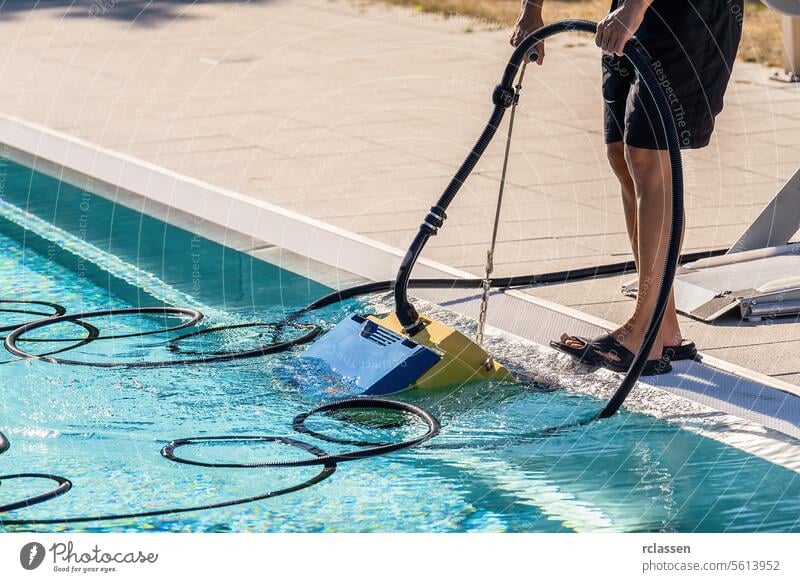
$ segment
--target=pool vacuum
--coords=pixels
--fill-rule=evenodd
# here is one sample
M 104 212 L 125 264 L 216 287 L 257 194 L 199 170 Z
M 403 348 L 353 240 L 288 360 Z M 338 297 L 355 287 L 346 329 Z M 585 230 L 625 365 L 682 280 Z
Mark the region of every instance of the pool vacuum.
M 474 381 L 511 380 L 512 376 L 503 366 L 494 361 L 482 347 L 459 331 L 435 319 L 419 316 L 417 329 L 407 330 L 395 312 L 383 318 L 355 315 L 344 320 L 318 340 L 302 356 L 322 360 L 337 374 L 354 381 L 366 395 L 386 395 L 408 388 L 431 388 L 452 386 Z
M 493 256 L 515 110 L 519 100 L 525 55 L 535 58 L 534 47 L 538 42 L 558 33 L 574 31 L 596 34 L 596 23 L 582 20 L 564 20 L 539 28 L 521 42 L 508 62 L 501 81 L 492 93 L 493 112 L 479 138 L 435 205 L 431 207 L 403 259 L 392 286 L 395 304 L 394 312 L 385 317 L 355 315 L 345 319 L 319 339 L 306 351 L 303 357 L 322 361 L 335 373 L 353 381 L 368 395 L 386 395 L 410 388 L 426 389 L 455 386 L 474 381 L 504 381 L 513 379 L 508 370 L 494 360 L 479 344 L 482 338 L 489 290 L 500 285 L 491 278 Z M 446 211 L 495 135 L 508 109 L 512 109 L 491 248 L 488 254 L 486 275 L 481 282 L 483 298 L 476 342 L 440 321 L 419 314 L 408 298 L 412 270 L 429 238 L 436 235 L 447 218 Z M 606 417 L 617 410 L 639 378 L 658 332 L 671 289 L 680 256 L 680 243 L 683 226 L 683 196 L 681 159 L 678 136 L 667 98 L 643 46 L 635 37 L 627 43 L 624 51 L 637 73 L 639 79 L 656 103 L 667 141 L 672 175 L 672 221 L 663 275 L 655 308 L 642 344 L 621 386 L 600 415 Z

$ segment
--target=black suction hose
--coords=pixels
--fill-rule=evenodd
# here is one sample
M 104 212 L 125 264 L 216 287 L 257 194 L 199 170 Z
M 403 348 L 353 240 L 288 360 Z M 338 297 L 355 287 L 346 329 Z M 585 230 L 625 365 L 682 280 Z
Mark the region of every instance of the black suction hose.
M 523 60 L 534 48 L 537 43 L 559 33 L 575 31 L 596 34 L 597 23 L 584 20 L 563 20 L 544 26 L 525 38 L 515 50 L 507 65 L 501 81 L 493 93 L 494 110 L 478 141 L 435 205 L 425 218 L 409 248 L 398 271 L 394 288 L 395 308 L 399 321 L 411 337 L 425 327 L 417 312 L 408 299 L 409 280 L 414 266 L 429 238 L 436 235 L 446 219 L 446 211 L 495 134 L 507 108 L 511 106 L 516 96 L 512 86 Z M 599 415 L 601 419 L 610 416 L 618 410 L 640 377 L 656 338 L 669 298 L 680 254 L 681 235 L 683 230 L 683 187 L 680 145 L 668 101 L 659 82 L 652 69 L 652 62 L 637 39 L 633 38 L 626 45 L 624 51 L 639 75 L 640 80 L 654 98 L 665 132 L 672 173 L 672 218 L 664 269 L 655 306 L 641 346 L 620 386 Z
M 407 297 L 407 290 L 412 270 L 429 238 L 436 235 L 446 218 L 447 209 L 485 151 L 495 134 L 504 116 L 506 107 L 511 105 L 507 96 L 502 95 L 496 90 L 493 98 L 495 106 L 490 119 L 475 145 L 441 196 L 436 205 L 431 208 L 409 248 L 399 268 L 394 287 L 395 308 L 400 321 L 409 335 L 413 335 L 423 328 L 418 313 Z M 510 99 L 514 98 L 513 88 L 511 88 Z
M 596 23 L 580 20 L 564 20 L 541 28 L 525 39 L 517 48 L 508 63 L 502 80 L 493 93 L 494 110 L 487 125 L 471 152 L 427 216 L 404 258 L 395 281 L 372 283 L 333 293 L 287 317 L 287 325 L 304 313 L 357 296 L 394 288 L 397 315 L 410 336 L 421 329 L 418 313 L 408 300 L 407 291 L 410 286 L 434 288 L 440 287 L 471 288 L 484 284 L 482 279 L 453 280 L 447 279 L 410 280 L 411 272 L 428 239 L 436 234 L 446 218 L 446 210 L 472 171 L 498 129 L 505 112 L 515 98 L 513 83 L 525 55 L 530 53 L 536 43 L 558 33 L 569 31 L 596 33 Z M 0 520 L 0 523 L 23 525 L 82 522 L 163 515 L 237 505 L 296 491 L 324 480 L 335 471 L 336 463 L 383 454 L 418 445 L 439 433 L 438 421 L 422 409 L 409 404 L 373 399 L 354 399 L 329 404 L 296 417 L 294 427 L 298 431 L 321 437 L 304 426 L 305 419 L 311 414 L 349 408 L 390 408 L 412 413 L 429 425 L 427 433 L 408 442 L 394 444 L 353 443 L 368 449 L 332 455 L 305 443 L 284 437 L 246 436 L 198 437 L 174 441 L 161 450 L 164 456 L 172 461 L 208 466 L 209 464 L 176 457 L 173 451 L 180 446 L 213 441 L 273 441 L 303 449 L 312 454 L 311 458 L 298 461 L 271 461 L 241 466 L 266 467 L 322 465 L 322 472 L 302 484 L 246 498 L 199 506 L 111 515 L 42 520 Z M 672 174 L 672 219 L 664 268 L 656 303 L 641 347 L 620 386 L 597 417 L 604 418 L 611 416 L 620 408 L 641 374 L 658 333 L 679 261 L 683 218 L 683 196 L 682 169 L 678 136 L 666 97 L 651 67 L 651 61 L 635 38 L 625 46 L 625 53 L 639 74 L 641 81 L 655 100 L 666 135 Z M 578 271 L 492 280 L 492 287 L 506 287 L 563 281 L 624 271 L 630 268 L 630 263 L 617 263 Z M 55 306 L 55 313 L 49 318 L 15 327 L 5 341 L 6 348 L 20 358 L 37 357 L 56 363 L 92 364 L 31 355 L 16 347 L 16 343 L 25 332 L 62 321 L 80 323 L 80 318 L 116 314 L 110 311 L 65 316 L 62 308 Z M 68 479 L 49 474 L 23 473 L 0 476 L 0 480 L 35 478 L 54 480 L 58 486 L 51 491 L 0 507 L 0 513 L 40 503 L 66 493 L 73 486 Z M 173 365 L 237 359 L 281 351 L 308 341 L 317 334 L 314 329 L 301 338 L 235 354 L 216 353 L 210 357 L 172 362 Z M 9 448 L 8 439 L 0 431 L 0 455 Z M 203 315 L 191 313 L 196 319 L 177 327 L 185 327 L 198 321 Z M 137 362 L 136 365 L 171 365 L 163 362 Z M 216 328 L 182 336 L 186 337 L 217 330 Z M 96 334 L 78 345 L 100 338 Z M 127 310 L 138 314 L 145 310 Z M 171 308 L 158 309 L 164 314 Z M 240 466 L 222 463 L 217 466 Z

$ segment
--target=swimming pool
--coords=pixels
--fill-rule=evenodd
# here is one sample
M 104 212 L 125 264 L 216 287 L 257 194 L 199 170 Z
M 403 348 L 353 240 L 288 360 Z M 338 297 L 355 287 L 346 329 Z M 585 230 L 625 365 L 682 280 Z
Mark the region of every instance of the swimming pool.
M 164 516 L 63 525 L 1 525 L 3 530 L 264 532 L 379 531 L 426 532 L 459 531 L 799 531 L 800 480 L 795 472 L 645 415 L 626 412 L 580 429 L 543 436 L 535 430 L 587 416 L 599 408 L 601 401 L 556 386 L 538 384 L 534 373 L 529 383 L 474 386 L 414 399 L 442 420 L 442 434 L 418 449 L 341 465 L 326 481 L 291 494 L 230 507 Z M 353 390 L 297 356 L 302 349 L 229 363 L 145 369 L 62 366 L 0 354 L 0 428 L 12 445 L 0 458 L 0 474 L 53 473 L 72 479 L 74 489 L 45 503 L 3 514 L 0 519 L 52 519 L 133 512 L 218 503 L 302 483 L 320 472 L 318 468 L 268 469 L 204 468 L 167 462 L 158 452 L 167 442 L 180 437 L 221 434 L 295 436 L 333 453 L 347 448 L 293 434 L 290 426 L 295 415 Z M 71 312 L 169 304 L 199 309 L 207 315 L 204 326 L 278 320 L 331 290 L 327 286 L 111 202 L 84 189 L 4 160 L 0 216 L 0 297 L 56 302 Z M 67 353 L 74 359 L 101 361 L 176 358 L 168 346 L 173 333 L 90 343 Z M 191 447 L 184 455 L 208 461 L 247 462 L 304 455 L 274 442 Z M 379 426 L 317 418 L 312 426 L 342 438 L 375 440 L 408 438 L 421 432 L 419 425 L 385 417 Z M 254 329 L 231 330 L 188 341 L 183 348 L 197 351 L 249 349 L 265 339 Z M 330 327 L 346 314 L 387 307 L 380 298 L 352 301 L 307 315 L 303 321 Z M 104 335 L 158 329 L 163 322 L 142 316 L 93 319 Z M 3 481 L 0 493 L 1 505 L 51 488 L 39 478 Z M 74 337 L 81 333 L 66 324 L 39 333 Z M 1 325 L 19 324 L 31 316 L 0 312 Z M 521 358 L 519 344 L 500 357 Z

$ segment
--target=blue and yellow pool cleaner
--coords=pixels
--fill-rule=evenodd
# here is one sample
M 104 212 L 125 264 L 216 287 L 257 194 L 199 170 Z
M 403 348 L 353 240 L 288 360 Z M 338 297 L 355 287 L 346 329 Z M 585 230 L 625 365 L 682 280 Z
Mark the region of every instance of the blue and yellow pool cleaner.
M 409 388 L 428 388 L 456 386 L 469 382 L 493 380 L 500 381 L 511 380 L 512 376 L 504 367 L 492 359 L 484 349 L 461 332 L 438 321 L 424 316 L 420 317 L 421 329 L 413 335 L 407 333 L 395 314 L 384 317 L 354 315 L 344 320 L 314 343 L 302 356 L 324 361 L 332 371 L 355 382 L 368 395 L 387 395 Z

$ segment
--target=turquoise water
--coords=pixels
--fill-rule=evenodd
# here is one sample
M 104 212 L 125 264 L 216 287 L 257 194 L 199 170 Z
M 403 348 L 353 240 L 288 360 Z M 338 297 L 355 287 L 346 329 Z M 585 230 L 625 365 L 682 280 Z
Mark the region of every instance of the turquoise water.
M 423 448 L 342 465 L 329 480 L 296 493 L 239 506 L 170 516 L 73 525 L 68 529 L 95 531 L 250 531 L 254 532 L 383 531 L 800 531 L 800 480 L 794 472 L 647 416 L 628 413 L 581 429 L 537 437 L 535 430 L 589 415 L 602 404 L 595 399 L 533 382 L 509 386 L 478 385 L 426 398 L 422 404 L 441 419 L 443 432 Z M 17 360 L 0 353 L 0 430 L 10 438 L 12 448 L 0 457 L 0 473 L 49 472 L 71 478 L 75 488 L 55 500 L 2 515 L 7 519 L 43 519 L 130 512 L 213 503 L 294 485 L 314 476 L 319 469 L 213 469 L 170 463 L 158 453 L 166 442 L 179 437 L 222 434 L 290 435 L 293 416 L 352 389 L 299 358 L 297 350 L 241 362 L 153 369 L 99 369 Z M 323 286 L 9 162 L 2 163 L 0 212 L 0 298 L 55 301 L 71 312 L 170 303 L 198 308 L 208 315 L 205 325 L 277 320 L 330 290 Z M 166 343 L 175 333 L 92 343 L 64 354 L 71 359 L 98 361 L 175 358 Z M 424 429 L 406 419 L 376 426 L 318 418 L 309 424 L 340 437 L 375 440 L 408 438 Z M 278 444 L 181 448 L 181 453 L 195 459 L 240 462 L 303 456 Z M 189 350 L 246 349 L 273 338 L 253 330 L 233 330 L 184 345 Z M 164 322 L 142 317 L 92 319 L 104 334 L 156 329 Z M 0 488 L 0 505 L 50 488 L 49 481 L 7 479 Z M 374 309 L 372 304 L 352 302 L 313 314 L 304 320 L 329 326 L 348 313 Z M 66 323 L 30 337 L 79 337 L 83 331 Z M 29 315 L 0 313 L 0 326 L 23 322 Z M 58 531 L 62 526 L 5 526 L 0 529 Z M 295 435 L 332 453 L 344 448 Z M 43 343 L 23 346 L 41 352 Z

